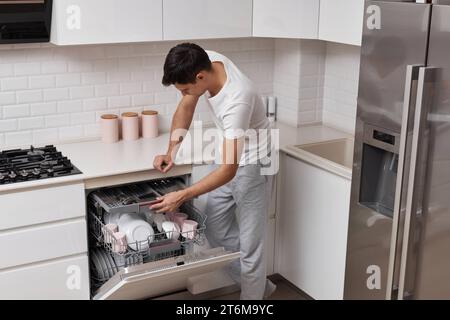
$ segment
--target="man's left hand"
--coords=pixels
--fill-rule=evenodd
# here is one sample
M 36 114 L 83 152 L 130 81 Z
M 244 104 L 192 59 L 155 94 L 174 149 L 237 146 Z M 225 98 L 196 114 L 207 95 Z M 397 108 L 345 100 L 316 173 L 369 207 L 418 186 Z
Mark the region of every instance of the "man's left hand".
M 172 212 L 176 212 L 181 205 L 186 201 L 186 195 L 184 190 L 179 190 L 181 191 L 177 191 L 169 193 L 163 196 L 157 198 L 158 203 L 154 204 L 150 206 L 150 209 L 155 211 L 158 213 Z

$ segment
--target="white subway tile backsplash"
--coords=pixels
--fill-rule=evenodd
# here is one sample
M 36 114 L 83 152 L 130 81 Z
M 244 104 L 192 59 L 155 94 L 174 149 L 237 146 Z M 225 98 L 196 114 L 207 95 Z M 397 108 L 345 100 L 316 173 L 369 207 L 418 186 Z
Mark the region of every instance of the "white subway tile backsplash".
M 11 119 L 9 120 L 0 120 L 0 132 L 14 131 L 17 130 L 17 120 L 15 119 Z
M 17 103 L 21 104 L 25 103 L 36 102 L 41 102 L 43 99 L 42 91 L 40 90 L 29 90 L 25 91 L 16 91 Z
M 59 139 L 64 141 L 65 140 L 73 140 L 78 139 L 83 136 L 83 126 L 79 125 L 80 126 L 75 126 L 63 127 L 58 129 L 59 135 Z
M 132 106 L 137 106 L 150 105 L 154 103 L 154 95 L 152 94 L 139 94 L 137 95 L 133 95 L 132 98 Z
M 29 63 L 18 63 L 14 65 L 14 74 L 17 76 L 29 75 L 33 75 L 40 74 L 41 72 L 41 63 L 31 62 Z
M 26 77 L 16 77 L 14 78 L 5 78 L 1 79 L 0 83 L 0 87 L 1 91 L 8 91 L 23 90 L 28 89 L 28 78 Z
M 96 124 L 92 124 L 84 125 L 84 136 L 87 137 L 100 137 L 100 124 L 98 123 L 94 123 Z
M 68 64 L 68 71 L 71 72 L 89 72 L 93 71 L 93 62 L 91 61 L 73 60 L 75 61 L 69 61 Z
M 83 73 L 81 76 L 81 81 L 82 85 L 102 84 L 106 82 L 106 73 L 104 72 L 91 72 L 89 73 Z
M 42 117 L 33 117 L 29 118 L 26 118 L 18 119 L 18 129 L 21 130 L 35 129 L 39 129 L 44 127 L 44 118 Z
M 100 135 L 98 120 L 101 114 L 112 113 L 119 115 L 126 111 L 140 112 L 145 109 L 158 110 L 160 119 L 160 130 L 164 132 L 170 130 L 171 120 L 181 96 L 173 87 L 164 87 L 161 82 L 166 53 L 179 42 L 155 42 L 153 43 L 97 45 L 60 47 L 51 45 L 34 44 L 21 46 L 9 45 L 0 45 L 0 133 L 0 145 L 16 145 L 32 143 L 54 143 L 87 137 L 97 139 Z M 274 52 L 275 48 L 273 39 L 219 39 L 195 41 L 207 49 L 219 51 L 229 57 L 240 67 L 248 71 L 248 75 L 254 82 L 261 93 L 272 94 L 274 85 Z M 195 118 L 210 124 L 211 118 L 208 109 L 200 103 L 196 111 Z M 289 78 L 285 77 L 277 83 L 289 82 Z M 292 66 L 287 66 L 287 71 L 292 71 Z M 3 132 L 16 134 L 6 136 Z
M 79 112 L 83 111 L 83 101 L 81 100 L 69 100 L 65 101 L 59 101 L 57 105 L 57 109 L 58 113 L 70 113 Z
M 83 106 L 84 111 L 92 111 L 106 109 L 108 104 L 107 102 L 107 98 L 96 98 L 94 99 L 90 99 L 84 100 L 84 108 Z
M 4 106 L 3 109 L 3 117 L 4 119 L 25 117 L 29 116 L 30 112 L 30 107 L 27 103 L 22 105 L 14 105 Z
M 4 64 L 3 61 L 0 61 L 1 62 L 3 62 L 0 65 L 0 77 L 6 77 L 13 76 L 14 74 L 14 69 L 12 64 Z
M 16 103 L 16 96 L 15 92 L 1 93 L 0 91 L 0 106 L 3 105 L 13 104 Z
M 71 117 L 71 124 L 74 125 L 87 124 L 91 124 L 95 123 L 96 118 L 95 117 L 95 112 L 84 112 L 80 113 L 74 113 L 70 115 Z
M 57 74 L 56 77 L 56 87 L 64 87 L 79 86 L 81 83 L 81 74 L 77 73 L 69 73 L 67 74 Z
M 69 99 L 69 89 L 67 88 L 56 88 L 54 89 L 44 89 L 43 91 L 44 101 L 58 101 L 62 100 Z
M 69 89 L 70 93 L 70 98 L 72 99 L 76 99 L 89 98 L 94 97 L 94 87 L 92 86 L 82 86 L 80 87 L 72 87 Z
M 131 79 L 131 75 L 130 72 L 124 71 L 113 71 L 115 70 L 107 72 L 107 81 L 108 83 L 121 82 L 125 82 L 130 80 Z
M 124 83 L 120 84 L 120 95 L 123 95 L 135 93 L 140 93 L 142 92 L 143 84 L 140 82 L 135 82 L 131 83 Z
M 68 114 L 60 114 L 56 115 L 50 115 L 45 117 L 45 127 L 49 128 L 56 127 L 61 127 L 70 125 L 70 115 Z
M 172 103 L 176 103 L 177 101 L 177 96 L 175 92 L 163 92 L 159 93 L 155 93 L 154 98 L 154 103 L 159 104 Z
M 41 76 L 33 76 L 29 77 L 29 88 L 32 89 L 36 89 L 51 88 L 55 87 L 55 76 L 53 75 L 45 75 Z M 44 95 L 45 97 L 45 92 Z
M 39 103 L 31 104 L 30 106 L 31 114 L 32 116 L 41 115 L 46 115 L 53 114 L 57 113 L 57 103 L 55 102 L 49 102 L 45 103 Z
M 115 96 L 113 97 L 109 97 L 108 100 L 108 108 L 112 109 L 130 106 L 131 104 L 131 97 L 129 96 Z
M 31 144 L 33 140 L 33 136 L 31 131 L 18 131 L 16 132 L 11 132 L 5 133 L 5 143 L 10 146 L 20 146 L 29 145 Z
M 48 128 L 50 129 L 33 130 L 33 142 L 34 144 L 38 144 L 53 143 L 58 135 L 58 129 L 56 128 Z
M 97 97 L 112 96 L 119 95 L 120 92 L 119 87 L 120 89 L 119 84 L 114 83 L 116 84 L 112 84 L 96 85 L 95 88 L 95 96 Z
M 50 61 L 48 62 L 43 62 L 41 66 L 42 66 L 42 74 L 57 74 L 67 72 L 67 62 L 65 61 Z

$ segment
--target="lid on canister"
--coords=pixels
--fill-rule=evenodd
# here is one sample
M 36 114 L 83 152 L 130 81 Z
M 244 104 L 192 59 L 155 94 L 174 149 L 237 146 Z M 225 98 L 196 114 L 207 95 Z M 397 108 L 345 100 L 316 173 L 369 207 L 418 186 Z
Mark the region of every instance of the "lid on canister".
M 122 112 L 122 117 L 136 117 L 139 115 L 135 112 L 124 112 L 123 114 Z
M 117 119 L 118 117 L 117 115 L 113 114 L 105 114 L 101 115 L 101 118 L 104 119 Z
M 157 115 L 158 113 L 157 111 L 153 110 L 145 110 L 141 113 L 144 115 Z

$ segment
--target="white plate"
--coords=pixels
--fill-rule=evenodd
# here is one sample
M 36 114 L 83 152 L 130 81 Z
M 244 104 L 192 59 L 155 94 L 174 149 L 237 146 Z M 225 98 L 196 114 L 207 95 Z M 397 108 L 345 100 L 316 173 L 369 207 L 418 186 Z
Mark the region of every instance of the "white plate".
M 128 245 L 131 249 L 136 250 L 148 250 L 149 241 L 152 242 L 154 237 L 154 233 L 153 229 L 150 224 L 136 216 L 130 215 L 122 215 L 118 222 L 119 229 L 126 234 Z M 138 244 L 135 244 L 137 240 Z

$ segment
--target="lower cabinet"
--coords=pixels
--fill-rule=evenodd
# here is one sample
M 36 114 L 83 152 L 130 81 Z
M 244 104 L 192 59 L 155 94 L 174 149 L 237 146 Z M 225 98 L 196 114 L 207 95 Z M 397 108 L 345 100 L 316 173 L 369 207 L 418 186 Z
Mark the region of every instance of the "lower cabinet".
M 80 255 L 21 267 L 17 268 L 4 270 L 0 271 L 0 300 L 26 300 L 30 299 L 51 300 L 89 299 L 90 295 L 89 290 L 89 281 L 88 258 L 86 253 Z
M 314 299 L 343 299 L 345 266 L 346 244 L 351 181 L 285 154 L 280 154 L 281 159 L 279 182 L 279 211 L 276 218 L 277 234 L 275 254 L 275 271 L 291 282 Z

